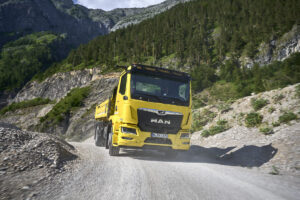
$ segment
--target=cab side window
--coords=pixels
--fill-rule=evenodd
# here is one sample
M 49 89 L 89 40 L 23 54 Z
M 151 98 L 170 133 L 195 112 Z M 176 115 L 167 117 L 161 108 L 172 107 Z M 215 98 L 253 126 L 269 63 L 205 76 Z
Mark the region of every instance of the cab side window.
M 126 89 L 127 75 L 128 74 L 126 74 L 122 76 L 120 86 L 119 93 L 123 95 L 125 94 Z

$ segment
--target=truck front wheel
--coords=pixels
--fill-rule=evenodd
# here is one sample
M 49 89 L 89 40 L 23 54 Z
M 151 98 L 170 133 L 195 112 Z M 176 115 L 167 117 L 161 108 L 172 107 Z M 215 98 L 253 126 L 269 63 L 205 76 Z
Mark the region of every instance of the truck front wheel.
M 113 133 L 109 133 L 108 143 L 109 149 L 109 155 L 111 156 L 115 156 L 119 155 L 120 148 L 118 147 L 113 146 L 112 139 L 112 137 Z

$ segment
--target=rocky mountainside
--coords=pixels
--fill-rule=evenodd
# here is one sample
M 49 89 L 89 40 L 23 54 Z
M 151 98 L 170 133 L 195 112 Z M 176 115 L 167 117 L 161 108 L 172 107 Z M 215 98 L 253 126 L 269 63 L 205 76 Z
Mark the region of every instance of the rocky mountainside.
M 53 103 L 35 106 L 18 110 L 11 112 L 9 112 L 2 116 L 0 116 L 0 121 L 15 124 L 21 128 L 27 130 L 37 130 L 55 134 L 68 138 L 72 138 L 78 140 L 94 134 L 94 124 L 95 120 L 93 118 L 95 106 L 105 100 L 110 95 L 113 88 L 117 84 L 119 73 L 114 73 L 105 75 L 101 75 L 99 70 L 95 69 L 89 69 L 83 70 L 56 74 L 53 76 L 40 83 L 35 81 L 28 83 L 16 96 L 11 102 L 21 102 L 34 99 L 39 97 L 45 99 L 49 99 L 54 100 L 57 105 L 72 89 L 77 88 L 89 87 L 91 89 L 89 93 L 82 103 L 80 108 L 74 109 L 71 112 L 65 119 L 65 120 L 57 124 L 53 124 L 46 128 L 42 126 L 40 119 L 53 109 L 55 105 Z
M 114 31 L 118 29 L 127 27 L 128 25 L 140 23 L 142 21 L 146 19 L 151 18 L 158 14 L 163 12 L 171 8 L 179 3 L 182 3 L 187 2 L 192 0 L 167 0 L 159 4 L 147 7 L 148 8 L 143 8 L 135 9 L 138 11 L 134 14 L 132 14 L 125 17 L 119 20 L 111 29 L 111 31 Z M 114 12 L 117 10 L 113 10 Z M 129 9 L 132 10 L 134 9 Z
M 267 43 L 261 43 L 258 49 L 258 53 L 255 57 L 251 59 L 251 58 L 244 56 L 242 56 L 238 59 L 242 66 L 248 67 L 252 67 L 256 62 L 260 65 L 267 65 L 275 61 L 282 61 L 289 57 L 292 53 L 300 52 L 300 25 L 294 25 L 292 29 L 281 37 L 276 39 L 271 40 Z
M 141 22 L 141 21 L 160 13 L 181 2 L 184 2 L 188 0 L 169 0 L 160 4 L 146 8 L 135 8 L 115 9 L 111 11 L 106 11 L 99 9 L 88 9 L 83 6 L 76 4 L 74 4 L 72 0 L 22 0 L 18 1 L 12 0 L 0 0 L 0 35 L 1 33 L 0 46 L 1 46 L 8 41 L 13 40 L 25 34 L 43 31 L 49 31 L 61 34 L 65 34 L 72 45 L 77 46 L 80 44 L 85 43 L 97 36 L 109 33 L 112 30 L 125 27 L 129 24 Z
M 194 129 L 203 129 L 200 131 L 196 131 L 192 137 L 193 144 L 199 145 L 205 149 L 219 148 L 225 150 L 218 154 L 218 158 L 224 161 L 229 160 L 245 167 L 258 167 L 269 173 L 276 174 L 300 174 L 300 154 L 299 150 L 300 136 L 300 124 L 299 120 L 300 112 L 300 84 L 290 86 L 246 97 L 237 100 L 232 103 L 228 102 L 227 103 L 221 102 L 198 109 L 194 110 Z

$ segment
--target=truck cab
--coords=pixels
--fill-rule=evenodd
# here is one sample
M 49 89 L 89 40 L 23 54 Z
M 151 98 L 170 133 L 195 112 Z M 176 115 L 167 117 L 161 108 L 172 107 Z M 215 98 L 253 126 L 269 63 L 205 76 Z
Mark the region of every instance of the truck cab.
M 125 69 L 121 74 L 118 85 L 114 90 L 110 98 L 96 107 L 95 118 L 97 122 L 95 126 L 95 142 L 97 146 L 104 146 L 109 149 L 109 155 L 118 155 L 120 148 L 155 148 L 172 150 L 174 152 L 177 150 L 188 150 L 190 147 L 190 130 L 192 120 L 191 107 L 192 102 L 190 76 L 185 73 L 157 67 L 134 64 L 123 69 Z

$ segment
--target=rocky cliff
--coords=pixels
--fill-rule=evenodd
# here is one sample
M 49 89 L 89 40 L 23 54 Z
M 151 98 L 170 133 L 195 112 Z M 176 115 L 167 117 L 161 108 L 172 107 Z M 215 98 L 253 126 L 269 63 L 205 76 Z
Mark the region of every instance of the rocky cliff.
M 47 113 L 51 111 L 55 104 L 49 104 L 36 106 L 22 109 L 12 112 L 7 112 L 4 116 L 0 116 L 0 121 L 16 124 L 21 128 L 27 130 L 39 130 L 43 129 L 45 132 L 52 133 L 68 138 L 81 139 L 93 134 L 94 130 L 94 113 L 95 105 L 100 103 L 109 97 L 110 93 L 117 83 L 119 74 L 115 73 L 105 75 L 101 75 L 99 69 L 88 69 L 84 70 L 61 73 L 56 74 L 40 83 L 35 81 L 29 83 L 17 94 L 15 98 L 10 101 L 15 102 L 19 102 L 33 99 L 39 97 L 44 98 L 48 98 L 55 101 L 56 104 L 74 88 L 79 88 L 89 86 L 91 90 L 87 97 L 84 100 L 80 108 L 71 112 L 69 116 L 65 120 L 60 123 L 51 125 L 45 129 L 41 126 L 40 118 L 44 117 Z
M 182 3 L 190 1 L 191 0 L 167 0 L 159 4 L 155 5 L 147 7 L 147 8 L 138 9 L 138 12 L 133 15 L 129 15 L 119 20 L 111 29 L 111 31 L 114 31 L 121 28 L 124 28 L 131 24 L 136 24 L 146 19 L 151 18 L 158 14 L 163 12 L 171 8 L 179 3 Z
M 289 57 L 292 53 L 300 52 L 300 25 L 294 25 L 291 31 L 285 33 L 282 37 L 275 39 L 270 40 L 268 43 L 263 43 L 259 46 L 258 51 L 258 52 L 254 58 L 252 60 L 251 58 L 242 56 L 240 59 L 240 62 L 242 66 L 251 67 L 256 63 L 260 65 L 266 65 L 271 63 L 275 61 L 282 61 Z

